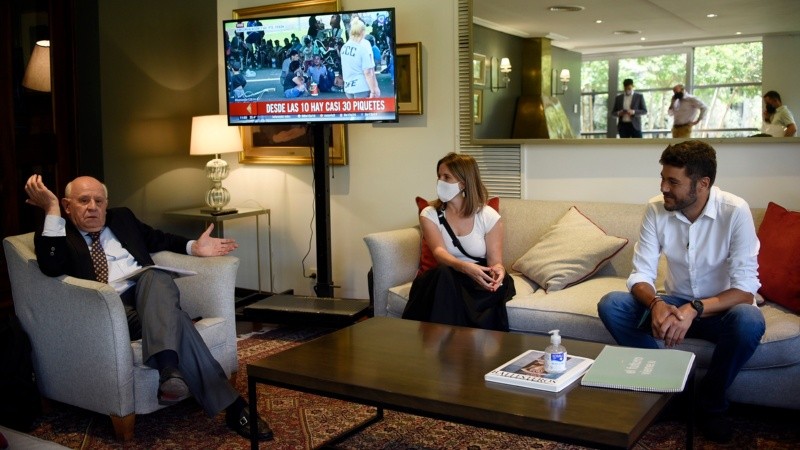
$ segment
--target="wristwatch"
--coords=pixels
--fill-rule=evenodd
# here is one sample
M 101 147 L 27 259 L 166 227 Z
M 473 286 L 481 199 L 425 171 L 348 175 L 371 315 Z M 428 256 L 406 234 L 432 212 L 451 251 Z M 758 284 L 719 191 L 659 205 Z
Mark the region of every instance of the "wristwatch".
M 704 306 L 701 300 L 693 300 L 691 303 L 692 308 L 696 310 L 697 311 L 697 315 L 695 319 L 693 320 L 699 320 L 702 315 L 704 310 Z

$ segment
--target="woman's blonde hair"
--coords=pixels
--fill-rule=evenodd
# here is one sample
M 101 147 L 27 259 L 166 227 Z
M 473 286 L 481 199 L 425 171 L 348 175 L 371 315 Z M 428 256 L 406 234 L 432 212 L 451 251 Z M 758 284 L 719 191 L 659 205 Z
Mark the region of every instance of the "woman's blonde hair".
M 356 17 L 351 20 L 350 25 L 350 38 L 363 38 L 366 30 L 366 27 L 363 21 L 360 18 Z
M 476 161 L 472 156 L 451 152 L 437 162 L 436 166 L 437 174 L 440 166 L 444 164 L 455 177 L 459 181 L 464 184 L 464 204 L 462 210 L 458 213 L 463 217 L 473 214 L 488 201 L 488 191 L 483 183 L 481 179 L 480 172 Z M 438 199 L 431 203 L 436 209 L 442 208 L 443 203 Z

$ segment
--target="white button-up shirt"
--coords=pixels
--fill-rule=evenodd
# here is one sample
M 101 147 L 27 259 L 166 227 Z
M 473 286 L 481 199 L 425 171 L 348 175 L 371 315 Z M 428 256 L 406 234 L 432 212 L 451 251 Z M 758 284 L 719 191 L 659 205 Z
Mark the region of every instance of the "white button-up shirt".
M 687 299 L 700 299 L 714 296 L 730 288 L 734 288 L 755 294 L 760 287 L 757 270 L 757 257 L 760 246 L 749 206 L 745 200 L 712 186 L 708 201 L 701 215 L 692 223 L 679 211 L 665 211 L 663 196 L 654 197 L 648 203 L 641 227 L 639 239 L 634 247 L 633 270 L 627 281 L 628 290 L 641 281 L 654 286 L 661 252 L 666 256 L 668 267 L 665 283 L 667 294 Z
M 683 98 L 674 100 L 668 110 L 668 114 L 674 116 L 673 126 L 680 126 L 702 120 L 707 111 L 707 106 L 697 98 L 691 95 L 684 93 Z M 697 111 L 699 111 L 699 115 L 697 115 Z

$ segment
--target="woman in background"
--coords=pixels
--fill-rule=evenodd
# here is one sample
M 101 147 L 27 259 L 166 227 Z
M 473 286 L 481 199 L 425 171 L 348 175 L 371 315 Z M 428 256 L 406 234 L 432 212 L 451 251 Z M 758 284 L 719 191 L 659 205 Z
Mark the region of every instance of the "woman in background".
M 487 204 L 488 192 L 481 180 L 477 163 L 472 156 L 450 153 L 437 162 L 437 200 L 422 210 L 419 219 L 424 239 L 439 265 L 418 275 L 412 285 L 409 300 L 402 317 L 408 319 L 505 331 L 509 329 L 505 305 L 516 293 L 513 280 L 506 272 L 502 263 L 502 253 L 504 230 L 500 214 Z

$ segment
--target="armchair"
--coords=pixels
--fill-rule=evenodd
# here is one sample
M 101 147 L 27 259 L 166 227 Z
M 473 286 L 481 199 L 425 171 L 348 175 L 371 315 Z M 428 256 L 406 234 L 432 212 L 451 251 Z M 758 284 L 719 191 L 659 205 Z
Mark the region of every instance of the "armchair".
M 34 369 L 41 394 L 47 398 L 111 416 L 117 440 L 132 439 L 136 414 L 147 414 L 162 408 L 156 398 L 159 376 L 157 371 L 142 364 L 141 341 L 130 341 L 125 312 L 119 295 L 107 284 L 66 276 L 51 278 L 40 272 L 34 251 L 33 233 L 4 238 L 4 245 L 10 278 L 15 311 L 32 344 Z M 234 303 L 235 282 L 239 259 L 231 256 L 201 258 L 167 252 L 152 255 L 157 264 L 197 271 L 198 275 L 177 279 L 183 309 L 192 317 L 203 317 L 195 326 L 229 377 L 238 369 Z

